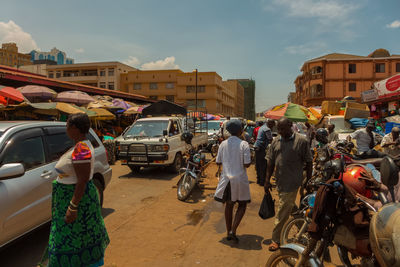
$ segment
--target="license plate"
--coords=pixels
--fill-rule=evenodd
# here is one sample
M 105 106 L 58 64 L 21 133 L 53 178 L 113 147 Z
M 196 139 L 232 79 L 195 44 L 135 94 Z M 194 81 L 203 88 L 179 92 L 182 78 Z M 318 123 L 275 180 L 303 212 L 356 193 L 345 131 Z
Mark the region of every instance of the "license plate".
M 131 160 L 134 161 L 145 162 L 147 161 L 147 157 L 143 156 L 135 156 L 131 157 Z

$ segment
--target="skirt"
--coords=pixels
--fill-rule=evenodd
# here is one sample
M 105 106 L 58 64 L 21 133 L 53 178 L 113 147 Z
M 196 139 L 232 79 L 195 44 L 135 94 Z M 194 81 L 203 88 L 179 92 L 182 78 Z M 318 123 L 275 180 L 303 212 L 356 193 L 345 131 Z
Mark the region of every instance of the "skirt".
M 215 200 L 219 202 L 226 203 L 226 202 L 231 203 L 249 203 L 252 201 L 250 200 L 242 200 L 232 201 L 231 192 L 231 186 L 229 181 L 225 188 L 222 199 L 215 196 L 214 197 Z
M 91 180 L 87 184 L 84 195 L 79 204 L 77 220 L 70 224 L 66 224 L 64 220 L 65 214 L 74 193 L 75 185 L 63 184 L 53 180 L 52 203 L 52 218 L 49 242 L 49 267 L 65 267 L 69 266 L 74 267 L 100 266 L 103 261 L 105 250 L 109 243 L 109 239 L 102 216 L 98 196 L 95 186 Z

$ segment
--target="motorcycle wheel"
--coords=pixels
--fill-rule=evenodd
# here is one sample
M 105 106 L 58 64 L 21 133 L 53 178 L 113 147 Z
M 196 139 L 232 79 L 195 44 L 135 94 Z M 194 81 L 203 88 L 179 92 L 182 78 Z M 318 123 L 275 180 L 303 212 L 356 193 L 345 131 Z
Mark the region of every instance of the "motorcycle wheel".
M 294 217 L 286 222 L 282 229 L 280 240 L 280 241 L 282 245 L 290 243 L 295 243 L 300 244 L 304 246 L 307 246 L 310 237 L 309 236 L 307 232 L 307 229 L 308 223 L 305 218 L 301 217 Z M 303 233 L 297 238 L 296 235 L 299 233 L 303 226 L 305 226 Z
M 298 253 L 293 250 L 289 249 L 281 248 L 270 256 L 265 266 L 266 267 L 277 267 L 290 266 L 294 267 L 299 257 Z
M 348 248 L 346 248 L 342 246 L 337 246 L 337 249 L 339 257 L 342 263 L 343 263 L 345 267 L 351 267 L 353 266 L 350 261 L 348 255 L 349 257 L 349 253 L 347 249 Z M 362 266 L 364 266 L 363 264 Z
M 210 153 L 211 151 L 211 156 L 214 157 L 216 157 L 218 153 L 219 145 L 217 144 L 213 144 L 215 145 L 212 145 L 211 149 Z
M 196 179 L 187 173 L 186 173 L 184 174 L 183 174 L 179 181 L 177 185 L 177 196 L 178 200 L 183 201 L 185 201 L 190 195 L 196 183 Z

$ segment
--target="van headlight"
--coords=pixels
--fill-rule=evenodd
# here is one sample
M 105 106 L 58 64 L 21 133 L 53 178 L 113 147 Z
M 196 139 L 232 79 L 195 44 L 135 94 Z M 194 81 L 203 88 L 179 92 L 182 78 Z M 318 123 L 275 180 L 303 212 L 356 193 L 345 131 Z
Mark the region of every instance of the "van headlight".
M 168 152 L 169 150 L 169 145 L 165 144 L 163 145 L 154 145 L 151 147 L 151 151 L 154 152 Z

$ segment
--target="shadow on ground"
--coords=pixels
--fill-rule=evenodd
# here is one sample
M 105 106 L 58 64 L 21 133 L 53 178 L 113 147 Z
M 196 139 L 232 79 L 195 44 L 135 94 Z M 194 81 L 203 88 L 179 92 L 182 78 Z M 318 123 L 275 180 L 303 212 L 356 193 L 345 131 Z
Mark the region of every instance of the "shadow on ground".
M 177 174 L 170 171 L 165 168 L 157 167 L 151 167 L 147 168 L 143 168 L 138 172 L 129 172 L 124 175 L 123 175 L 118 178 L 125 179 L 136 179 L 138 178 L 164 180 L 172 180 L 175 176 L 176 178 Z
M 101 212 L 103 217 L 104 218 L 113 213 L 114 211 L 115 213 L 115 209 L 111 208 L 102 208 Z
M 235 241 L 229 240 L 225 237 L 220 240 L 219 242 L 230 247 L 245 250 L 262 250 L 262 242 L 264 238 L 260 236 L 256 235 L 249 235 L 245 234 L 243 235 L 237 235 L 238 239 L 239 237 L 239 241 L 237 244 Z

